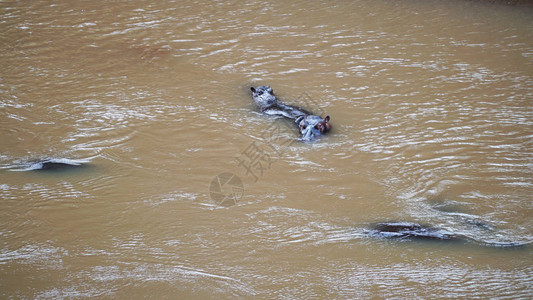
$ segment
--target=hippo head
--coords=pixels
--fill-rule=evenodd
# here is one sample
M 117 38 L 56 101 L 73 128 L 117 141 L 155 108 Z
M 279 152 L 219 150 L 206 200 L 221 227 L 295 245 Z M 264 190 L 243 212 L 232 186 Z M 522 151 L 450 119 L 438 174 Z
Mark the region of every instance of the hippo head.
M 252 87 L 251 86 L 252 96 L 252 97 L 256 103 L 260 108 L 266 108 L 276 103 L 277 101 L 272 89 L 270 86 L 260 86 L 256 88 Z
M 302 116 L 294 121 L 298 124 L 300 132 L 302 135 L 302 139 L 307 141 L 312 140 L 326 133 L 331 129 L 331 125 L 329 123 L 330 118 L 331 117 L 327 116 L 323 119 L 316 115 L 309 115 L 305 116 Z

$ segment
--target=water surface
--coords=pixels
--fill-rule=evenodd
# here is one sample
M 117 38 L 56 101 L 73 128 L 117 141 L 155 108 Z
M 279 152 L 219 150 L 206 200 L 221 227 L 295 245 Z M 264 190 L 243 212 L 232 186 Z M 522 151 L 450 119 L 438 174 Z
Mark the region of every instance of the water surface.
M 2 298 L 135 298 L 141 295 L 159 298 L 335 298 L 406 297 L 529 298 L 533 296 L 533 255 L 530 247 L 512 248 L 487 247 L 476 243 L 427 243 L 373 239 L 363 233 L 368 224 L 384 221 L 412 221 L 440 227 L 484 243 L 532 242 L 533 32 L 533 8 L 466 1 L 359 1 L 304 1 L 160 2 L 140 1 L 59 2 L 49 1 L 0 3 L 0 169 L 0 294 Z M 270 84 L 281 100 L 331 117 L 332 133 L 316 143 L 299 143 L 297 129 L 289 122 L 264 116 L 255 111 L 248 87 Z M 44 159 L 83 161 L 88 167 L 57 172 L 13 172 Z M 219 193 L 237 195 L 233 203 L 220 204 L 212 196 L 212 181 L 221 173 L 232 174 L 242 182 L 222 185 Z

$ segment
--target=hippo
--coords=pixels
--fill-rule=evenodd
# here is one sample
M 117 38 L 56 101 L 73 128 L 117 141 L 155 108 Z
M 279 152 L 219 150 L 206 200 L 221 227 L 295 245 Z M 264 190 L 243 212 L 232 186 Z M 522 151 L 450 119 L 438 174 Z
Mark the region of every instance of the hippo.
M 531 245 L 531 242 L 513 242 L 485 241 L 476 239 L 463 234 L 454 233 L 447 230 L 411 222 L 385 222 L 381 223 L 375 223 L 365 232 L 370 236 L 384 238 L 389 238 L 405 240 L 434 241 L 440 241 L 466 243 L 472 243 L 485 246 L 494 247 L 506 248 L 525 247 Z
M 31 162 L 11 170 L 16 171 L 36 171 L 59 172 L 66 171 L 68 170 L 82 168 L 86 166 L 87 160 L 75 160 L 63 158 L 50 158 L 52 159 L 47 159 Z
M 279 101 L 274 94 L 273 89 L 269 86 L 260 86 L 256 88 L 251 87 L 252 97 L 254 101 L 262 113 L 274 116 L 281 116 L 294 121 L 297 125 L 304 141 L 311 141 L 327 133 L 331 129 L 331 125 L 329 123 L 330 117 L 321 118 L 320 116 L 315 115 L 308 111 L 299 107 L 285 104 Z
M 373 225 L 371 230 L 368 233 L 372 235 L 389 238 L 411 239 L 430 240 L 456 240 L 459 238 L 457 235 L 442 229 L 410 222 L 386 222 L 382 223 L 377 223 Z
M 307 115 L 305 116 L 301 116 L 294 121 L 298 124 L 300 133 L 302 134 L 302 139 L 306 140 L 310 140 L 315 138 L 326 133 L 331 129 L 331 125 L 329 123 L 330 117 L 326 116 L 323 120 L 321 117 L 314 115 Z

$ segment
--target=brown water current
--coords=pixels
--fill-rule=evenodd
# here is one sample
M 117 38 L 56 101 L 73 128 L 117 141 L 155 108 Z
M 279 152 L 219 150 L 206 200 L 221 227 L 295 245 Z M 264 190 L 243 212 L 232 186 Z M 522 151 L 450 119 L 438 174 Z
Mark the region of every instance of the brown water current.
M 303 299 L 404 298 L 533 298 L 533 171 L 533 6 L 507 6 L 485 1 L 357 0 L 341 1 L 2 1 L 0 10 L 0 298 L 27 299 L 88 298 L 224 299 L 233 298 Z M 260 114 L 251 100 L 250 87 L 269 84 L 280 99 L 331 118 L 332 132 L 315 142 L 301 142 L 294 123 Z M 426 242 L 377 238 L 366 235 L 369 224 L 385 221 L 407 221 L 427 224 L 470 238 L 464 243 Z M 83 165 L 69 170 L 32 170 L 34 162 L 49 159 Z M 527 244 L 522 247 L 491 247 L 508 242 Z

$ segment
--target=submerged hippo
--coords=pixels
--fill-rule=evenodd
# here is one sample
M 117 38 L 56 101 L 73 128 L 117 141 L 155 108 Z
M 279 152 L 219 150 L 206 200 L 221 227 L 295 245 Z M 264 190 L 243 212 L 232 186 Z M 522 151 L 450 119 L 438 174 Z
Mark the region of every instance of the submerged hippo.
M 80 168 L 86 166 L 87 160 L 76 160 L 55 158 L 53 159 L 48 159 L 37 161 L 32 162 L 17 168 L 11 170 L 16 171 L 50 171 L 54 172 L 59 171 L 63 171 Z
M 293 120 L 297 124 L 303 140 L 309 141 L 327 133 L 331 129 L 331 125 L 329 123 L 330 117 L 328 116 L 322 118 L 307 111 L 299 107 L 285 104 L 278 100 L 270 86 L 260 86 L 256 88 L 251 87 L 252 97 L 261 112 L 270 115 L 281 116 Z
M 410 222 L 385 222 L 373 224 L 367 232 L 368 235 L 376 237 L 412 240 L 425 240 L 442 241 L 471 242 L 485 246 L 498 247 L 518 247 L 530 245 L 532 242 L 499 242 L 491 241 L 491 242 L 479 240 L 465 235 L 452 233 L 447 230 Z
M 415 239 L 438 240 L 454 240 L 458 239 L 458 236 L 445 230 L 410 222 L 388 222 L 384 223 L 377 223 L 373 225 L 371 230 L 367 232 L 372 235 L 390 238 Z

